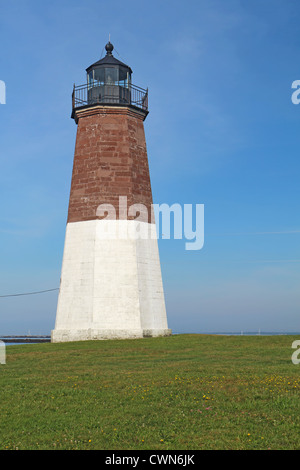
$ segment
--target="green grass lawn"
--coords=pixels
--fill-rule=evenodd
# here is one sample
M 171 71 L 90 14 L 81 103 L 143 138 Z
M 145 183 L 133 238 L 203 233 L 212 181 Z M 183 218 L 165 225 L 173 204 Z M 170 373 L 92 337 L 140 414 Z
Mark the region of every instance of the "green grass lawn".
M 105 449 L 109 450 L 128 449 L 173 450 L 220 449 L 300 449 L 300 365 L 294 365 L 291 360 L 293 340 L 300 338 L 293 336 L 254 336 L 175 335 L 170 337 L 129 340 L 98 341 L 58 344 L 41 344 L 6 346 L 7 364 L 0 366 L 0 449 Z

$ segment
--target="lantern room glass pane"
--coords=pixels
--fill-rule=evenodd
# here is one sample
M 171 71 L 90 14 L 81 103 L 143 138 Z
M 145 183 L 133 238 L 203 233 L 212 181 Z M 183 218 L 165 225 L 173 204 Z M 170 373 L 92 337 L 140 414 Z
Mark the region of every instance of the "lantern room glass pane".
M 98 86 L 102 84 L 104 84 L 105 78 L 105 76 L 103 68 L 94 69 L 94 86 Z
M 130 84 L 131 79 L 131 75 L 127 68 L 123 67 L 120 67 L 119 70 L 119 85 L 123 87 L 128 88 Z
M 118 85 L 118 68 L 114 67 L 107 67 L 103 70 L 105 70 L 105 84 L 114 85 Z
M 119 74 L 119 81 L 122 81 L 127 80 L 127 74 L 128 70 L 126 68 L 122 67 L 120 67 Z
M 94 86 L 93 81 L 94 83 L 93 76 L 93 71 L 91 71 L 90 73 L 89 71 L 88 78 L 88 87 L 89 89 Z

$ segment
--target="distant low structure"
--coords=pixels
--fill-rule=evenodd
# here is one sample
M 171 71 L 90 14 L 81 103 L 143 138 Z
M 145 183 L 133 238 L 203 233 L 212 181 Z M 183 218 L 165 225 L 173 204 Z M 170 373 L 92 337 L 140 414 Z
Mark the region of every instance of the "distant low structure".
M 4 341 L 3 342 L 8 344 L 12 343 L 16 344 L 35 343 L 44 343 L 49 342 L 51 341 L 51 337 L 47 335 L 37 335 L 39 336 L 31 335 L 21 335 L 14 336 L 16 335 L 11 335 L 9 336 L 4 336 L 0 337 L 0 341 Z
M 87 68 L 87 84 L 74 88 L 72 98 L 72 117 L 77 125 L 77 133 L 60 286 L 55 327 L 51 335 L 52 342 L 61 342 L 96 339 L 133 338 L 170 335 L 172 331 L 168 328 L 155 222 L 152 210 L 152 194 L 143 122 L 148 114 L 148 91 L 132 84 L 132 71 L 130 67 L 115 58 L 112 53 L 114 47 L 109 41 L 106 45 L 106 56 Z
M 5 365 L 6 363 L 6 347 L 4 342 L 0 340 L 0 365 Z

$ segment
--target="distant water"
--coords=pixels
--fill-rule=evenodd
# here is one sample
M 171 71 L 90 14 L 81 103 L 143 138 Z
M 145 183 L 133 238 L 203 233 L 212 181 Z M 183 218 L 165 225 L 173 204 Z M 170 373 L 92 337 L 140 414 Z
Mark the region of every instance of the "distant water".
M 235 332 L 225 333 L 219 332 L 215 333 L 211 333 L 211 334 L 224 335 L 232 335 L 237 336 L 235 335 L 256 336 L 266 336 L 285 335 L 300 335 L 300 332 L 269 332 L 259 331 L 253 332 L 241 331 L 239 332 Z
M 267 336 L 288 335 L 300 335 L 300 332 L 276 332 L 254 331 L 240 331 L 238 332 L 186 332 L 173 332 L 173 334 L 193 334 L 214 335 L 235 336 Z
M 189 334 L 217 335 L 224 336 L 268 336 L 289 335 L 300 336 L 300 332 L 279 332 L 257 331 L 241 331 L 237 332 L 173 332 L 172 335 Z M 51 336 L 30 337 L 26 336 L 21 337 L 12 336 L 10 337 L 6 337 L 0 337 L 0 338 L 5 344 L 5 346 L 15 345 L 34 344 L 39 344 L 44 343 L 51 342 Z M 15 343 L 14 338 L 16 341 Z

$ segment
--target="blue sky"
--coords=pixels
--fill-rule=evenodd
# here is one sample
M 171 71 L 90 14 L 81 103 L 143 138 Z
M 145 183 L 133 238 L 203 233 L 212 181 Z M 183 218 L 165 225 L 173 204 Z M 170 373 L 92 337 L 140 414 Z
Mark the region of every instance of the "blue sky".
M 0 230 L 0 295 L 55 288 L 59 285 L 76 131 L 76 125 L 70 117 L 72 86 L 85 83 L 85 68 L 100 58 L 110 33 L 116 57 L 132 67 L 134 84 L 149 88 L 149 113 L 145 125 L 154 203 L 205 204 L 205 241 L 202 251 L 185 251 L 185 240 L 160 240 L 159 244 L 169 326 L 174 332 L 291 331 L 300 332 L 300 192 L 299 187 L 300 107 L 291 103 L 292 81 L 300 79 L 300 3 L 296 0 L 253 0 L 249 2 L 235 0 L 139 1 L 116 1 L 111 4 L 99 0 L 42 2 L 38 0 L 1 2 L 0 29 L 0 80 L 6 81 L 6 105 L 0 105 L 0 183 L 1 205 Z M 33 296 L 0 298 L 0 334 L 50 333 L 55 321 L 57 292 Z

